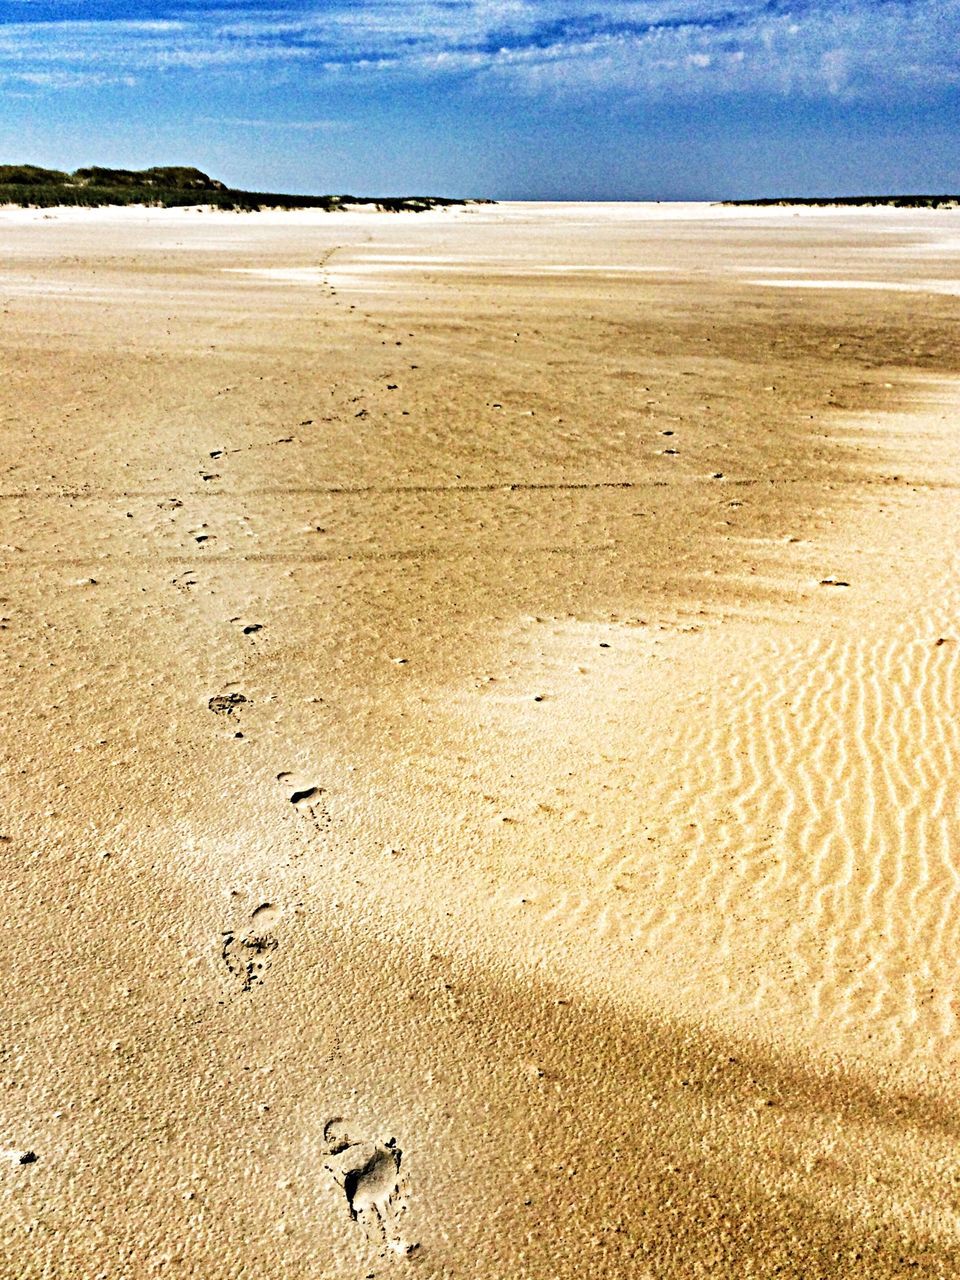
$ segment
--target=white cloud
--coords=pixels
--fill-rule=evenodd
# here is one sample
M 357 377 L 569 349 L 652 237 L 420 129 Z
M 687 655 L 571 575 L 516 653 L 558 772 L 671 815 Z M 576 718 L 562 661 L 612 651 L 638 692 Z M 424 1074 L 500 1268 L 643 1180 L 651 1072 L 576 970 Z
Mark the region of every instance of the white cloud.
M 315 120 L 280 120 L 227 117 L 204 117 L 201 122 L 224 126 L 248 129 L 279 130 L 288 130 L 310 132 L 336 132 L 351 128 L 351 122 L 331 119 Z
M 439 0 L 340 0 L 304 7 L 282 0 L 269 4 L 191 9 L 173 0 L 151 0 L 141 7 L 151 16 L 118 21 L 43 20 L 47 0 L 32 0 L 39 21 L 3 23 L 0 0 L 0 78 L 31 84 L 66 84 L 71 77 L 97 84 L 104 77 L 143 76 L 153 72 L 222 71 L 258 65 L 302 65 L 319 74 L 345 70 L 369 77 L 456 77 L 525 92 L 593 92 L 613 89 L 636 94 L 677 96 L 744 91 L 786 94 L 868 96 L 889 93 L 899 85 L 912 91 L 960 81 L 960 0 L 623 0 Z

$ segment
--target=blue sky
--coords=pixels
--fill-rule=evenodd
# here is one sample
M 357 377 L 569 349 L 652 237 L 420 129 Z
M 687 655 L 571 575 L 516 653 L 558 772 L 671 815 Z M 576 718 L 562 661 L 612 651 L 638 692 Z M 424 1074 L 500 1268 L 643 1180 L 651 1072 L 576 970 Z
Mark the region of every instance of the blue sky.
M 486 0 L 0 0 L 0 159 L 55 165 L 193 163 L 237 186 L 306 192 L 433 193 L 543 199 L 690 199 L 753 195 L 960 190 L 960 0 Z

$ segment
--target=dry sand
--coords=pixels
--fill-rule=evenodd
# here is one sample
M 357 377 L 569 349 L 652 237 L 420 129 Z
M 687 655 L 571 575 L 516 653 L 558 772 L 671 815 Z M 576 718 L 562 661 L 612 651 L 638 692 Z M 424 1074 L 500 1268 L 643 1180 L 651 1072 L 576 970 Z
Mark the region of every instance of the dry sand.
M 520 205 L 422 214 L 1 213 L 2 415 L 3 1010 L 0 1055 L 0 1272 L 2 1277 L 537 1277 L 950 1277 L 960 1274 L 960 826 L 958 822 L 960 455 L 960 213 Z

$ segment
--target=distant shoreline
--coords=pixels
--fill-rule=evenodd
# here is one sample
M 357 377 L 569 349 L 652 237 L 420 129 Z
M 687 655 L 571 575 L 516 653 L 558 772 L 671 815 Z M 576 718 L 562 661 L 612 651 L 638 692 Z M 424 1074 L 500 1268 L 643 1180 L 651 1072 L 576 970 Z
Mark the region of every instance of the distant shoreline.
M 960 207 L 960 194 L 907 194 L 903 195 L 875 196 L 801 197 L 775 197 L 718 201 L 723 206 L 740 207 L 852 207 L 883 206 L 899 208 L 927 208 Z

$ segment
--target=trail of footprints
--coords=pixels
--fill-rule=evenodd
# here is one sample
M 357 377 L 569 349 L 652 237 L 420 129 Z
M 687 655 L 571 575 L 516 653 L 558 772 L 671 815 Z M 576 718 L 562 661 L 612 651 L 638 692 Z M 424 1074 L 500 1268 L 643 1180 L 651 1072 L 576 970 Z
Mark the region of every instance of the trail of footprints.
M 280 917 L 280 909 L 275 903 L 265 902 L 255 909 L 249 919 L 239 927 L 230 926 L 222 931 L 219 953 L 222 972 L 230 988 L 236 993 L 247 994 L 262 983 L 280 945 L 273 928 Z M 323 800 L 323 789 L 312 780 L 283 770 L 275 776 L 285 800 L 319 832 L 329 825 L 330 819 Z M 251 708 L 250 699 L 232 682 L 207 699 L 207 709 L 227 727 L 235 738 L 242 739 L 244 734 L 239 727 L 242 712 Z M 253 642 L 265 628 L 261 621 L 236 614 L 228 621 Z M 192 566 L 172 578 L 172 585 L 181 593 L 188 593 L 199 584 Z M 205 523 L 189 531 L 189 536 L 200 546 L 216 538 Z M 167 498 L 159 504 L 161 509 L 175 513 L 184 507 L 180 498 Z M 215 460 L 241 449 L 211 451 L 210 457 Z M 294 437 L 285 437 L 273 443 L 289 443 Z M 204 475 L 203 479 L 220 478 Z
M 340 1116 L 327 1123 L 324 1132 L 325 1167 L 344 1197 L 350 1219 L 359 1225 L 381 1255 L 389 1251 L 406 1256 L 419 1247 L 405 1240 L 401 1223 L 407 1208 L 405 1182 L 401 1175 L 402 1152 L 394 1139 L 357 1139 L 349 1135 Z M 263 983 L 281 943 L 276 931 L 283 912 L 275 902 L 266 901 L 259 904 L 239 927 L 226 928 L 221 935 L 219 956 L 223 978 L 234 995 L 246 996 Z M 320 833 L 331 823 L 323 797 L 323 789 L 311 778 L 286 770 L 275 775 L 286 801 Z M 207 709 L 233 729 L 236 739 L 245 736 L 236 726 L 241 712 L 250 706 L 247 696 L 232 684 L 207 700 Z M 292 443 L 296 437 L 286 436 L 265 444 L 209 451 L 209 461 L 221 464 L 229 454 Z M 253 641 L 264 629 L 263 622 L 237 614 L 229 622 Z M 198 578 L 192 566 L 177 574 L 171 585 L 186 595 L 198 586 Z M 205 522 L 189 530 L 189 536 L 202 552 L 217 538 Z M 205 485 L 222 479 L 221 474 L 203 466 L 198 474 Z M 180 498 L 169 498 L 159 504 L 161 509 L 176 513 L 184 506 Z M 299 425 L 310 426 L 313 419 L 307 419 Z
M 344 1198 L 350 1219 L 361 1227 L 369 1241 L 382 1255 L 389 1251 L 406 1256 L 419 1247 L 405 1240 L 401 1223 L 407 1208 L 405 1181 L 401 1176 L 402 1151 L 393 1138 L 368 1140 L 351 1137 L 339 1116 L 324 1128 L 325 1168 Z M 228 927 L 220 934 L 219 961 L 222 979 L 235 998 L 247 997 L 262 985 L 280 948 L 278 929 L 284 911 L 274 901 L 263 901 L 237 926 Z M 286 802 L 321 835 L 330 822 L 322 788 L 310 777 L 283 770 L 275 776 Z M 207 699 L 207 709 L 239 738 L 245 737 L 237 725 L 243 711 L 250 709 L 250 700 L 235 685 L 230 684 Z M 290 435 L 258 444 L 212 450 L 197 474 L 205 486 L 222 480 L 221 470 L 210 469 L 209 462 L 222 467 L 229 455 L 294 443 L 296 436 Z M 266 625 L 256 618 L 236 614 L 228 621 L 254 644 Z M 204 521 L 186 532 L 200 553 L 207 552 L 218 537 Z M 200 583 L 192 563 L 171 580 L 176 591 L 188 596 Z M 180 498 L 170 497 L 157 504 L 174 519 L 184 504 Z M 311 426 L 314 419 L 304 419 L 299 426 Z
M 960 563 L 939 594 L 937 612 L 886 629 L 757 651 L 735 682 L 711 691 L 708 705 L 656 745 L 658 780 L 632 800 L 647 819 L 643 831 L 587 864 L 580 888 L 532 903 L 552 929 L 588 929 L 648 957 L 688 957 L 677 980 L 681 998 L 743 1015 L 787 1015 L 878 1047 L 929 1054 L 948 1044 L 960 1023 L 960 821 L 956 783 L 960 759 Z

